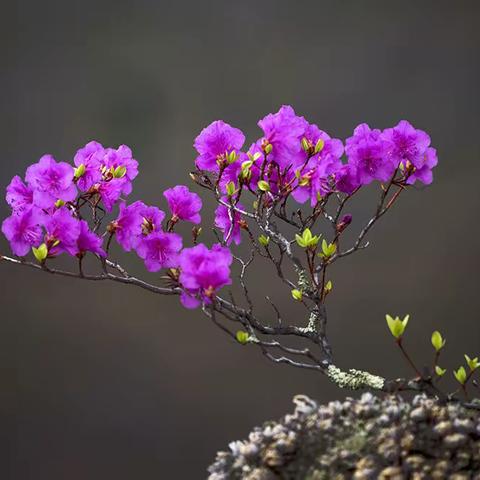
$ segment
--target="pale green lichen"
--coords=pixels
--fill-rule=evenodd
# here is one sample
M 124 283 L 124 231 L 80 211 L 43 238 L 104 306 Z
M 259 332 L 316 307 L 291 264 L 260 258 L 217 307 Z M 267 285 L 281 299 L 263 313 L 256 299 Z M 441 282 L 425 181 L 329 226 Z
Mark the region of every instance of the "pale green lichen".
M 306 327 L 305 327 L 299 329 L 304 333 L 317 333 L 318 331 L 318 326 L 320 319 L 320 314 L 317 310 L 313 310 L 310 315 L 308 323 Z
M 341 388 L 347 388 L 353 390 L 368 388 L 371 388 L 376 390 L 380 390 L 384 387 L 385 379 L 381 377 L 368 372 L 354 369 L 344 371 L 333 365 L 329 365 L 327 369 L 327 375 L 331 380 L 334 383 Z

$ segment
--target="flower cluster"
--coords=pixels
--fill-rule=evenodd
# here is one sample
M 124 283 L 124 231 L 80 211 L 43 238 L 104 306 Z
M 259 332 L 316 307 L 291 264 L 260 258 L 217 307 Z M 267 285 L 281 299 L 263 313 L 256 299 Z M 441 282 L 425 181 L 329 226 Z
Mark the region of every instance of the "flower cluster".
M 430 146 L 429 136 L 406 121 L 382 131 L 361 123 L 354 131 L 353 136 L 342 142 L 296 114 L 291 106 L 284 106 L 276 113 L 270 114 L 258 122 L 263 135 L 244 150 L 245 136 L 240 130 L 220 120 L 213 122 L 202 131 L 195 140 L 197 174 L 207 181 L 206 187 L 215 192 L 217 203 L 214 226 L 223 233 L 223 242 L 210 248 L 196 242 L 200 230 L 202 200 L 185 185 L 179 185 L 162 192 L 171 214 L 139 201 L 127 204 L 127 198 L 132 192 L 134 179 L 138 176 L 138 164 L 128 146 L 122 145 L 117 148 L 106 147 L 95 141 L 89 142 L 74 155 L 73 163 L 58 162 L 50 155 L 45 155 L 27 169 L 24 180 L 16 175 L 7 188 L 6 200 L 12 210 L 12 215 L 3 222 L 2 229 L 15 255 L 24 258 L 31 250 L 40 264 L 63 253 L 82 259 L 89 252 L 102 260 L 104 270 L 113 238 L 125 252 L 134 251 L 144 262 L 147 270 L 153 272 L 165 269 L 182 293 L 182 303 L 189 308 L 211 303 L 217 291 L 230 283 L 232 256 L 228 247 L 241 242 L 242 229 L 247 230 L 252 237 L 240 197 L 248 192 L 254 195 L 254 212 L 249 218 L 259 218 L 259 209 L 286 203 L 290 196 L 299 204 L 309 202 L 314 209 L 332 194 L 351 196 L 361 187 L 375 180 L 383 183 L 392 182 L 404 187 L 418 181 L 428 184 L 432 182 L 432 169 L 437 163 L 436 150 Z M 193 247 L 184 246 L 183 238 L 173 230 L 180 221 L 193 223 Z M 346 216 L 336 225 L 339 233 L 351 223 L 351 217 Z M 102 220 L 115 209 L 119 210 L 102 231 Z M 90 223 L 85 220 L 85 209 L 92 214 Z
M 131 149 L 124 145 L 116 149 L 103 147 L 100 143 L 93 141 L 77 151 L 72 163 L 58 162 L 50 155 L 43 156 L 38 162 L 27 169 L 24 182 L 19 176 L 14 177 L 7 188 L 6 199 L 12 210 L 11 216 L 2 223 L 2 231 L 10 243 L 13 253 L 24 258 L 31 250 L 41 264 L 63 253 L 82 259 L 88 251 L 102 259 L 106 258 L 112 237 L 126 252 L 134 250 L 144 262 L 148 271 L 156 272 L 163 268 L 176 269 L 182 264 L 180 284 L 185 291 L 181 301 L 189 307 L 196 306 L 202 301 L 209 303 L 219 288 L 230 283 L 230 266 L 232 259 L 229 250 L 216 245 L 210 251 L 202 244 L 190 249 L 183 249 L 182 237 L 172 230 L 179 220 L 199 224 L 201 220 L 200 211 L 203 205 L 200 197 L 181 184 L 167 190 L 163 193 L 171 213 L 167 222 L 165 212 L 156 207 L 137 201 L 128 205 L 125 198 L 132 192 L 132 183 L 138 172 L 138 162 L 133 159 Z M 101 212 L 111 212 L 118 204 L 118 216 L 109 223 L 103 235 L 98 234 L 101 222 L 96 216 Z M 94 218 L 92 228 L 83 217 L 85 207 L 92 210 Z
M 290 106 L 283 106 L 277 113 L 268 115 L 257 123 L 263 132 L 263 136 L 252 144 L 246 152 L 241 151 L 245 138 L 241 131 L 221 121 L 214 122 L 204 129 L 196 139 L 194 145 L 199 154 L 196 163 L 200 170 L 217 174 L 219 187 L 224 195 L 244 189 L 256 192 L 259 188 L 271 195 L 285 198 L 291 195 L 299 204 L 309 201 L 312 207 L 328 195 L 337 192 L 350 195 L 360 187 L 373 181 L 388 182 L 399 171 L 407 185 L 419 181 L 425 184 L 432 183 L 432 170 L 437 164 L 436 150 L 430 146 L 430 137 L 404 120 L 394 127 L 383 130 L 372 129 L 366 124 L 359 125 L 345 142 L 331 137 L 317 126 L 298 116 Z M 227 235 L 232 219 L 225 218 L 225 208 L 218 208 L 216 225 Z

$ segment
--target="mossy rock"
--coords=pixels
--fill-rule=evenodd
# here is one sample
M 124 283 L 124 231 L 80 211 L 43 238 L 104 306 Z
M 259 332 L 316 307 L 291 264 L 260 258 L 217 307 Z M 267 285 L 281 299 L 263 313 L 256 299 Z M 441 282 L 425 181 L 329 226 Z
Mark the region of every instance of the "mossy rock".
M 287 415 L 278 422 L 268 422 L 252 431 L 247 440 L 232 442 L 229 446 L 229 451 L 218 453 L 216 461 L 209 469 L 209 480 L 316 480 L 425 479 L 480 480 L 480 410 L 467 409 L 456 403 L 443 404 L 434 399 L 419 395 L 410 402 L 397 396 L 378 397 L 365 393 L 360 399 L 348 398 L 344 401 L 320 405 L 305 396 L 294 397 L 295 413 Z

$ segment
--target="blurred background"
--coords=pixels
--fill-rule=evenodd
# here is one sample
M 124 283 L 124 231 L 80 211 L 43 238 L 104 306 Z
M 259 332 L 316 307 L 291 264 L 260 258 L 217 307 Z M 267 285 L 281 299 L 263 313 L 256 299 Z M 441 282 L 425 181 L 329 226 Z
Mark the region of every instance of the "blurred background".
M 406 344 L 420 364 L 431 362 L 430 333 L 438 327 L 447 339 L 447 353 L 440 363 L 450 371 L 463 361 L 463 353 L 480 354 L 478 267 L 480 143 L 478 130 L 480 118 L 479 1 L 241 1 L 17 1 L 2 4 L 0 100 L 0 189 L 46 152 L 70 162 L 76 150 L 93 138 L 112 147 L 122 143 L 131 146 L 142 167 L 132 197 L 163 206 L 162 190 L 177 183 L 188 183 L 195 156 L 191 144 L 203 126 L 220 118 L 244 130 L 250 143 L 260 136 L 256 121 L 286 103 L 335 137 L 346 138 L 360 121 L 382 129 L 404 118 L 430 133 L 441 160 L 431 188 L 410 190 L 371 234 L 372 247 L 337 266 L 329 307 L 330 331 L 338 363 L 344 367 L 366 368 L 391 377 L 410 374 L 388 335 L 384 313 L 412 314 Z M 293 395 L 303 392 L 321 401 L 343 398 L 351 393 L 337 390 L 318 374 L 270 364 L 257 350 L 235 344 L 198 312 L 185 311 L 177 300 L 118 285 L 83 283 L 0 264 L 0 411 L 4 461 L 0 461 L 0 477 L 17 480 L 190 479 L 206 478 L 206 468 L 229 441 L 244 437 L 254 425 L 289 412 Z M 286 318 L 298 315 L 288 294 L 279 284 L 274 287 Z M 374 207 L 367 195 L 351 211 L 356 219 L 365 220 Z M 260 268 L 251 278 L 253 288 L 262 293 L 272 276 Z M 141 263 L 129 255 L 126 265 L 141 273 Z M 263 303 L 258 310 L 268 320 L 273 312 Z M 0 238 L 0 252 L 10 253 L 6 240 Z M 1 204 L 1 218 L 8 216 L 6 205 Z

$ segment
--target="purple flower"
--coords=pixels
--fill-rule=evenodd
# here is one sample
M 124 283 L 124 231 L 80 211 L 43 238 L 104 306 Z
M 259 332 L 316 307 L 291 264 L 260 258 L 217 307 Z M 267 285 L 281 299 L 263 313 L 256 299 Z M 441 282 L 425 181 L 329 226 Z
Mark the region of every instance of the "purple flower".
M 179 253 L 182 248 L 182 239 L 179 235 L 174 233 L 154 232 L 141 240 L 137 245 L 136 250 L 140 258 L 144 260 L 147 270 L 151 272 L 156 272 L 163 268 L 172 268 L 178 266 L 179 257 Z
M 95 141 L 91 141 L 82 148 L 78 150 L 74 158 L 74 163 L 76 167 L 84 166 L 85 170 L 83 174 L 77 179 L 77 185 L 80 190 L 84 192 L 88 191 L 93 186 L 102 180 L 102 171 L 101 173 L 102 166 L 101 161 L 105 153 L 105 150 L 101 144 Z
M 350 164 L 342 166 L 335 174 L 335 186 L 338 191 L 350 195 L 357 189 L 360 185 L 357 172 L 356 167 Z
M 264 134 L 263 144 L 269 144 L 273 147 L 268 159 L 275 162 L 283 169 L 288 168 L 291 164 L 295 168 L 300 164 L 304 156 L 304 153 L 301 147 L 301 139 L 308 125 L 307 121 L 302 117 L 298 117 L 291 106 L 282 106 L 277 113 L 268 115 L 258 122 L 258 126 L 263 130 Z
M 74 257 L 78 252 L 77 241 L 80 234 L 81 225 L 79 220 L 73 217 L 70 211 L 65 207 L 61 207 L 52 214 L 44 216 L 44 226 L 46 230 L 45 241 L 49 249 L 49 254 L 56 255 L 65 251 Z
M 105 149 L 105 153 L 102 162 L 102 166 L 104 178 L 109 179 L 113 176 L 115 171 L 119 168 L 125 168 L 125 174 L 121 179 L 123 182 L 122 191 L 125 195 L 129 195 L 132 190 L 132 182 L 138 174 L 138 162 L 133 158 L 131 149 L 125 145 L 120 145 L 117 150 L 110 148 Z
M 406 120 L 401 120 L 396 127 L 385 129 L 383 133 L 383 138 L 390 142 L 393 146 L 389 152 L 396 167 L 401 163 L 406 166 L 408 161 L 417 168 L 423 167 L 424 161 L 424 156 L 426 151 L 430 144 L 430 137 L 424 131 L 416 129 Z
M 142 232 L 142 226 L 143 218 L 141 212 L 144 205 L 142 202 L 138 201 L 128 206 L 123 201 L 119 207 L 119 215 L 113 224 L 117 241 L 125 251 L 130 251 L 135 247 L 138 238 Z
M 423 164 L 418 168 L 414 168 L 412 173 L 408 177 L 406 181 L 407 184 L 414 184 L 416 180 L 418 180 L 423 183 L 427 185 L 431 184 L 433 180 L 433 176 L 432 169 L 438 164 L 438 160 L 435 148 L 429 147 L 424 154 L 423 159 Z
M 201 217 L 199 213 L 202 207 L 202 202 L 199 196 L 195 193 L 190 192 L 186 186 L 179 185 L 166 190 L 163 194 L 167 200 L 170 209 L 172 213 L 172 220 L 175 221 L 178 219 L 191 222 L 195 224 L 199 224 L 201 220 Z
M 223 247 L 218 244 L 214 245 L 210 251 L 204 244 L 200 244 L 194 247 L 184 249 L 180 255 L 179 262 L 179 266 L 181 271 L 179 280 L 184 289 L 181 299 L 182 304 L 187 308 L 195 308 L 199 306 L 201 302 L 210 303 L 218 290 L 224 286 L 231 284 L 230 271 L 230 266 L 232 262 L 232 255 L 228 248 Z
M 138 201 L 127 207 L 125 203 L 120 204 L 120 211 L 119 216 L 113 224 L 116 234 L 117 241 L 125 251 L 129 251 L 133 248 L 136 248 L 140 239 L 153 233 L 161 231 L 162 222 L 165 217 L 165 213 L 156 207 L 152 207 L 145 205 L 142 201 Z
M 26 255 L 32 247 L 38 247 L 42 242 L 42 237 L 41 218 L 38 212 L 35 208 L 30 208 L 17 213 L 4 220 L 2 227 L 2 232 L 10 243 L 11 248 L 14 254 L 22 257 Z
M 229 154 L 233 151 L 238 152 L 242 147 L 245 141 L 245 137 L 242 131 L 220 120 L 212 123 L 204 129 L 196 138 L 194 143 L 194 147 L 199 154 L 196 160 L 196 165 L 198 169 L 219 172 L 218 163 L 226 161 Z
M 305 154 L 305 159 L 301 168 L 296 171 L 299 176 L 298 185 L 293 192 L 292 196 L 300 203 L 304 203 L 308 199 L 310 199 L 312 207 L 316 205 L 320 198 L 331 192 L 334 184 L 333 179 L 334 174 L 342 168 L 341 156 L 344 150 L 342 142 L 337 139 L 333 139 L 326 133 L 318 128 L 316 125 L 310 124 L 304 132 L 304 137 L 313 149 L 319 140 L 323 140 L 324 144 L 319 153 L 313 155 L 306 164 L 307 154 Z
M 240 213 L 230 209 L 221 203 L 215 210 L 215 226 L 222 231 L 227 245 L 229 245 L 233 242 L 238 245 L 241 243 L 241 225 L 243 221 Z M 244 207 L 239 203 L 237 203 L 236 208 L 244 211 Z M 222 199 L 226 202 L 228 202 L 227 196 Z M 232 218 L 233 220 L 233 229 L 232 226 Z
M 120 200 L 123 190 L 125 186 L 125 181 L 126 180 L 122 179 L 113 178 L 108 181 L 104 181 L 96 185 L 96 189 L 101 198 L 107 212 L 111 212 L 115 204 Z
M 7 187 L 6 200 L 8 204 L 12 209 L 16 213 L 24 212 L 23 211 L 32 207 L 33 203 L 33 190 L 25 184 L 19 176 L 15 176 Z
M 346 151 L 350 164 L 356 169 L 359 183 L 363 185 L 369 184 L 374 180 L 378 180 L 382 182 L 389 180 L 392 176 L 396 167 L 390 155 L 391 143 L 385 140 L 378 129 L 373 130 L 366 124 L 360 124 L 354 131 L 354 135 L 346 140 Z
M 327 133 L 320 129 L 317 125 L 313 124 L 308 124 L 304 132 L 303 136 L 312 147 L 315 147 L 319 140 L 323 140 L 324 144 L 322 150 L 321 148 L 320 155 L 325 158 L 330 155 L 340 160 L 344 152 L 344 147 L 342 141 L 338 139 L 334 139 L 330 137 Z
M 317 155 L 311 158 L 305 168 L 301 171 L 301 175 L 299 179 L 297 188 L 293 191 L 292 195 L 298 203 L 303 203 L 309 199 L 313 208 L 321 198 L 332 191 L 334 186 L 334 174 L 342 168 L 342 164 L 340 160 L 332 155 L 329 154 L 324 157 L 321 155 Z
M 80 224 L 80 230 L 79 235 L 76 242 L 76 255 L 79 257 L 83 257 L 86 252 L 91 252 L 100 256 L 101 257 L 107 257 L 106 252 L 102 249 L 103 239 L 90 230 L 89 226 L 87 222 L 81 219 Z
M 26 176 L 26 182 L 34 190 L 33 197 L 35 205 L 41 208 L 51 208 L 59 199 L 66 202 L 72 201 L 76 198 L 77 190 L 73 182 L 74 172 L 72 166 L 66 163 L 62 162 L 57 163 L 52 155 L 43 155 L 37 164 L 32 165 L 27 169 Z

